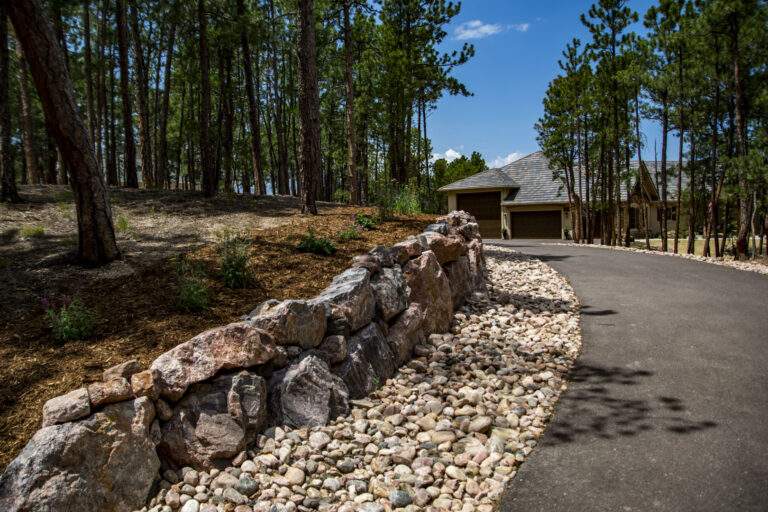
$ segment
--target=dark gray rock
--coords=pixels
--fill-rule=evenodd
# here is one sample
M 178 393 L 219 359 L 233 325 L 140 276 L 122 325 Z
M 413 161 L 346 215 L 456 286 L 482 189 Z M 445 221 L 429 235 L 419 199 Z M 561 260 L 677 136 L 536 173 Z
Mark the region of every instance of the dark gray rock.
M 426 232 L 435 232 L 444 235 L 449 235 L 449 228 L 447 222 L 438 222 L 429 225 L 423 230 Z
M 84 420 L 46 427 L 38 431 L 18 456 L 6 469 L 0 479 L 0 509 L 4 512 L 51 511 L 103 511 L 129 512 L 144 507 L 161 465 L 150 436 L 154 415 L 154 407 L 150 399 L 144 397 L 133 400 L 110 405 Z
M 386 321 L 388 321 L 405 309 L 408 305 L 408 291 L 406 282 L 401 269 L 398 265 L 391 268 L 382 268 L 380 272 L 371 279 L 371 285 L 373 289 L 376 300 L 376 305 L 379 315 Z
M 353 335 L 348 342 L 348 358 L 335 369 L 335 373 L 343 379 L 349 389 L 350 397 L 355 398 L 362 398 L 381 386 L 386 379 L 392 377 L 398 367 L 395 356 L 392 352 L 379 326 L 375 323 L 371 323 Z
M 210 381 L 191 386 L 185 396 L 174 408 L 172 418 L 162 426 L 162 440 L 158 449 L 171 461 L 178 466 L 188 466 L 198 469 L 206 469 L 220 465 L 242 452 L 266 423 L 267 401 L 266 383 L 262 377 L 245 370 L 235 374 L 224 375 Z
M 375 307 L 375 300 L 370 283 L 370 274 L 368 270 L 359 267 L 348 269 L 335 277 L 330 285 L 315 298 L 311 302 L 325 305 L 328 310 L 328 334 L 347 334 L 355 331 L 368 324 L 373 318 Z
M 321 344 L 313 351 L 311 353 L 319 357 L 325 361 L 330 365 L 338 363 L 344 360 L 347 356 L 348 351 L 346 338 L 341 335 L 332 335 L 325 338 Z
M 282 371 L 275 374 L 270 381 L 270 406 L 277 425 L 288 425 L 293 427 L 326 425 L 330 419 L 349 413 L 348 401 L 349 395 L 347 387 L 342 380 L 331 372 L 326 362 L 316 356 L 308 355 L 299 362 Z

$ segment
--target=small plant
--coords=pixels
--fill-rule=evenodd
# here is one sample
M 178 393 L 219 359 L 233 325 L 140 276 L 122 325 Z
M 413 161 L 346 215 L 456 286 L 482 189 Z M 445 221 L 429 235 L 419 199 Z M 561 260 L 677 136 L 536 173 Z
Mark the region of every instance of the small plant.
M 334 254 L 337 250 L 334 244 L 326 238 L 316 236 L 314 231 L 311 227 L 308 233 L 303 238 L 296 248 L 301 252 L 306 252 L 316 254 L 323 256 L 329 256 Z
M 34 238 L 42 238 L 45 234 L 45 228 L 39 224 L 35 226 L 23 226 L 20 231 L 20 236 L 25 239 Z
M 116 231 L 120 233 L 127 233 L 130 229 L 130 224 L 126 216 L 120 213 L 117 218 L 115 225 Z
M 177 305 L 180 310 L 187 312 L 195 312 L 207 309 L 209 305 L 210 295 L 210 291 L 203 279 L 197 276 L 181 276 L 179 284 L 179 290 L 177 300 Z
M 358 240 L 363 238 L 356 226 L 353 225 L 347 229 L 343 230 L 338 233 L 337 237 L 339 241 L 344 242 L 352 240 Z
M 89 337 L 93 334 L 95 327 L 95 317 L 92 311 L 87 308 L 77 297 L 73 299 L 65 299 L 59 304 L 54 304 L 48 299 L 43 299 L 43 306 L 54 336 L 58 341 L 62 341 L 81 340 Z
M 251 274 L 248 267 L 249 253 L 249 244 L 244 238 L 237 236 L 229 236 L 220 243 L 221 269 L 222 279 L 225 285 L 230 288 L 244 288 L 251 282 Z
M 176 306 L 181 310 L 187 312 L 195 312 L 204 310 L 208 308 L 210 300 L 210 291 L 204 279 L 204 272 L 199 266 L 195 265 L 182 255 L 176 262 L 176 271 L 179 278 L 179 287 Z
M 364 213 L 357 213 L 355 216 L 355 223 L 361 227 L 368 230 L 374 230 L 378 223 L 377 220 L 373 217 Z

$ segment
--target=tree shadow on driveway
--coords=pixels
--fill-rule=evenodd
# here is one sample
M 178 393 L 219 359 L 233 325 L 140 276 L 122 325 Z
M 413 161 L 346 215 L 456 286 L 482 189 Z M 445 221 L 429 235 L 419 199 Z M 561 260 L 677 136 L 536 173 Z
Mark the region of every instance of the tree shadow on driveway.
M 565 444 L 593 439 L 611 439 L 636 436 L 643 432 L 662 429 L 674 434 L 689 434 L 716 427 L 718 423 L 708 420 L 697 420 L 687 417 L 685 404 L 680 398 L 665 396 L 658 396 L 650 399 L 630 398 L 623 392 L 625 387 L 641 385 L 643 380 L 654 377 L 654 372 L 617 367 L 605 367 L 593 365 L 576 364 L 567 379 L 573 384 L 557 405 L 555 420 L 548 426 L 544 441 L 551 445 Z

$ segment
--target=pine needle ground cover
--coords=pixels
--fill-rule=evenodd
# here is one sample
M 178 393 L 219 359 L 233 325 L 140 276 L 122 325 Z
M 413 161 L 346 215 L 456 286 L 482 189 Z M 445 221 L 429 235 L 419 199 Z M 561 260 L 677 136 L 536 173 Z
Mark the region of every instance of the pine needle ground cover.
M 39 427 L 43 403 L 50 398 L 98 379 L 103 369 L 134 357 L 146 365 L 160 354 L 204 330 L 236 320 L 266 299 L 306 298 L 315 295 L 348 266 L 351 258 L 381 244 L 392 244 L 420 231 L 432 220 L 432 216 L 402 217 L 380 223 L 371 230 L 359 230 L 359 238 L 346 238 L 338 235 L 354 226 L 357 212 L 375 217 L 375 210 L 321 203 L 319 217 L 298 215 L 294 198 L 222 196 L 211 201 L 187 192 L 133 191 L 111 190 L 115 218 L 121 214 L 132 228 L 117 235 L 125 259 L 97 270 L 71 265 L 70 253 L 77 243 L 74 208 L 63 187 L 21 187 L 21 193 L 32 202 L 0 209 L 0 357 L 5 362 L 0 367 L 0 467 L 5 467 Z M 63 341 L 54 336 L 43 299 L 56 300 L 77 298 L 94 316 L 93 332 L 85 339 Z M 243 288 L 228 287 L 222 277 L 221 233 L 246 239 L 248 282 Z M 297 247 L 311 226 L 316 236 L 333 240 L 337 252 L 327 256 L 298 251 Z M 205 307 L 180 308 L 180 288 L 191 277 L 206 292 Z M 42 238 L 19 237 L 20 227 L 28 224 L 44 226 L 46 235 Z

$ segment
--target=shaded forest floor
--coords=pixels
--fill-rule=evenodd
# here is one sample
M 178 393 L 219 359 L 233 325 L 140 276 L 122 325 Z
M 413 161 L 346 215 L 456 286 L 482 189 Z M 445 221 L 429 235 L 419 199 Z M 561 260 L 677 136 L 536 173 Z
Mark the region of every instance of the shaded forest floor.
M 72 193 L 65 187 L 42 186 L 20 188 L 26 203 L 0 206 L 0 360 L 0 467 L 4 467 L 16 455 L 39 426 L 44 401 L 100 378 L 103 369 L 134 357 L 146 365 L 163 352 L 206 329 L 236 320 L 265 299 L 308 298 L 328 285 L 333 276 L 347 267 L 352 257 L 380 244 L 391 244 L 419 232 L 434 216 L 400 218 L 380 224 L 373 230 L 360 230 L 360 240 L 341 241 L 337 234 L 353 225 L 356 212 L 375 214 L 375 210 L 320 203 L 319 217 L 299 215 L 295 198 L 222 196 L 211 201 L 189 192 L 111 190 L 110 195 L 123 260 L 95 270 L 76 266 L 71 258 L 78 242 Z M 87 340 L 63 342 L 54 340 L 43 305 L 43 299 L 56 300 L 76 297 L 96 315 L 95 334 Z M 253 276 L 251 285 L 241 289 L 228 289 L 221 283 L 218 243 L 224 232 L 241 235 L 249 241 L 249 266 Z M 180 253 L 201 268 L 210 292 L 210 308 L 198 313 L 182 312 L 177 306 L 179 278 L 176 262 Z M 311 226 L 317 234 L 330 238 L 339 250 L 331 257 L 297 252 L 296 245 Z

